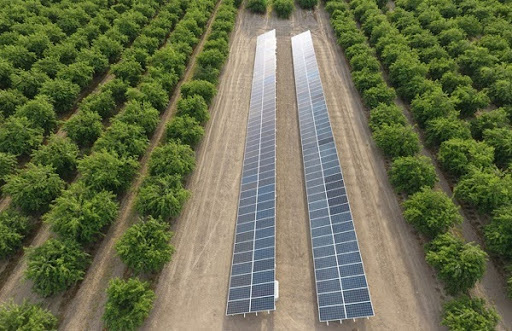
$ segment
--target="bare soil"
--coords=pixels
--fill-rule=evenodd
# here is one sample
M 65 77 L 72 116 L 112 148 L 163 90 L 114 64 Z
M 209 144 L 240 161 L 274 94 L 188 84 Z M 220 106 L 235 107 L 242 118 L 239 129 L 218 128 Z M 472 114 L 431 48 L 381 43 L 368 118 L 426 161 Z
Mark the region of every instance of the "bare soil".
M 423 251 L 416 235 L 402 218 L 399 203 L 387 179 L 384 159 L 372 141 L 364 108 L 352 83 L 347 63 L 336 43 L 325 12 L 319 9 L 314 13 L 297 9 L 290 20 L 278 20 L 273 13 L 264 17 L 241 11 L 232 40 L 230 56 L 223 74 L 202 145 L 198 148 L 197 167 L 189 182 L 192 195 L 175 227 L 176 235 L 173 242 L 177 250 L 172 261 L 162 272 L 156 288 L 157 298 L 154 309 L 144 325 L 143 330 L 241 330 L 282 329 L 305 330 L 339 328 L 339 323 L 319 324 L 318 319 L 304 185 L 296 106 L 290 36 L 311 29 L 329 111 L 349 195 L 376 314 L 374 318 L 344 322 L 341 328 L 364 330 L 439 330 L 443 294 L 432 270 L 425 262 Z M 276 311 L 268 314 L 226 317 L 225 310 L 247 119 L 256 39 L 258 35 L 275 27 L 277 34 L 277 91 L 278 95 L 277 130 L 277 278 L 280 283 L 280 296 Z

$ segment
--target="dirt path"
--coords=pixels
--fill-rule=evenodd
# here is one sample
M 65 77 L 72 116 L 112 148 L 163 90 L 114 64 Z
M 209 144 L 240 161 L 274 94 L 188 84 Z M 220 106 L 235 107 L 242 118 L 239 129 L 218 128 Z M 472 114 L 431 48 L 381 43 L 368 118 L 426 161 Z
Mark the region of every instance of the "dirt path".
M 315 15 L 298 9 L 290 20 L 277 20 L 274 15 L 263 17 L 241 12 L 233 38 L 230 56 L 223 74 L 203 143 L 198 149 L 197 168 L 188 184 L 193 193 L 175 227 L 176 235 L 173 242 L 177 250 L 172 261 L 163 271 L 158 284 L 155 306 L 143 329 L 148 330 L 238 330 L 285 329 L 302 330 L 340 328 L 338 323 L 327 326 L 318 322 L 308 223 L 307 217 L 291 56 L 291 36 L 311 28 L 334 132 L 346 181 L 376 313 L 370 320 L 345 321 L 342 328 L 365 330 L 439 330 L 442 297 L 439 285 L 431 269 L 425 262 L 422 248 L 412 230 L 402 218 L 399 204 L 387 179 L 383 158 L 372 141 L 365 112 L 351 79 L 347 64 L 335 41 L 326 13 L 319 9 Z M 280 282 L 280 297 L 276 311 L 269 315 L 225 317 L 225 309 L 247 118 L 256 36 L 273 28 L 277 30 L 277 86 L 278 90 L 277 141 L 277 278 Z

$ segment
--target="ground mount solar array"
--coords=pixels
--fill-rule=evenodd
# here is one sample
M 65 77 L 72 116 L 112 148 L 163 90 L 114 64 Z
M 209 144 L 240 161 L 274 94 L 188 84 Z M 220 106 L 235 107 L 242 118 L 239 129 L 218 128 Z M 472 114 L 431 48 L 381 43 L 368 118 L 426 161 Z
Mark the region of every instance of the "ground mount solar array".
M 300 131 L 310 226 L 310 230 L 313 253 L 319 320 L 323 322 L 374 316 L 374 313 L 363 265 L 341 168 L 329 118 L 313 44 L 310 32 L 308 31 L 292 38 L 293 63 L 299 116 Z
M 275 310 L 275 202 L 276 116 L 276 42 L 275 29 L 259 36 L 257 40 L 247 132 L 239 200 L 227 308 L 226 315 L 233 315 Z

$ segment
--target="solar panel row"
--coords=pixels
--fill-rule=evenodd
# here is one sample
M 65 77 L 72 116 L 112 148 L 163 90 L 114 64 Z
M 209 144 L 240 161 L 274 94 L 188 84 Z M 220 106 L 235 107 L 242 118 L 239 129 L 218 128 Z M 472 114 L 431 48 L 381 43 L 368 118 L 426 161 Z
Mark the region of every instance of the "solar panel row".
M 313 253 L 319 314 L 320 321 L 330 321 L 373 316 L 374 314 L 348 199 L 331 127 L 310 32 L 308 31 L 292 38 L 293 60 L 303 159 Z
M 230 281 L 227 308 L 227 315 L 242 314 L 263 311 L 275 310 L 275 163 L 276 125 L 276 44 L 275 29 L 258 37 L 256 51 L 249 111 L 244 159 L 239 201 Z

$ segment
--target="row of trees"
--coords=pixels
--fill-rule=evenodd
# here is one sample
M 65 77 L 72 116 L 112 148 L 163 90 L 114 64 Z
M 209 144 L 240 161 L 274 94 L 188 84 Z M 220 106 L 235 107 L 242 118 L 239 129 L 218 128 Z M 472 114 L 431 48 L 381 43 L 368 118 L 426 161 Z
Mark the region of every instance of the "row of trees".
M 25 169 L 20 170 L 18 174 L 14 174 L 15 160 L 13 156 L 5 153 L 0 153 L 0 166 L 3 180 L 7 182 L 3 191 L 12 196 L 12 206 L 20 209 L 26 215 L 38 215 L 47 211 L 51 201 L 60 196 L 65 185 L 63 179 L 71 180 L 76 172 L 80 152 L 76 144 L 66 137 L 51 135 L 48 140 L 47 144 L 32 152 L 32 160 Z M 93 227 L 85 232 L 87 237 L 91 236 L 90 232 L 98 232 L 109 219 L 97 223 L 95 218 L 99 214 L 94 211 L 95 206 L 90 204 L 90 200 L 102 198 L 101 194 L 97 196 L 86 189 L 72 186 L 65 197 L 76 201 L 67 200 L 68 204 L 64 207 L 60 207 L 60 213 L 53 215 L 61 233 L 80 232 L 86 227 Z M 125 179 L 135 168 L 129 169 L 130 162 L 126 163 L 124 170 L 116 174 L 116 163 L 110 155 L 100 155 L 80 162 L 81 172 L 87 173 L 88 183 L 97 182 L 95 171 L 99 168 L 102 173 L 102 178 L 120 175 L 126 182 L 115 183 L 106 188 L 112 190 L 128 183 Z M 0 219 L 0 223 L 5 224 L 5 231 L 0 233 L 0 242 L 5 247 L 4 251 L 11 254 L 19 248 L 27 232 L 25 226 L 16 227 L 8 225 L 18 221 L 13 211 L 8 211 Z M 146 37 L 156 30 L 172 27 L 183 10 L 177 2 L 167 5 L 151 23 L 143 29 L 141 34 L 136 40 Z M 149 103 L 143 108 L 139 102 L 133 101 L 120 118 L 124 118 L 126 123 L 132 123 L 139 118 L 146 129 L 149 125 L 145 122 L 158 121 L 158 111 L 151 107 Z M 117 110 L 126 99 L 127 85 L 121 78 L 117 77 L 103 86 L 99 94 L 103 93 L 115 96 L 115 106 Z M 80 142 L 87 141 L 94 142 L 98 136 L 90 137 L 83 133 L 93 129 L 99 137 L 103 130 L 101 118 L 97 113 L 86 112 L 100 118 L 94 123 L 73 122 L 78 132 L 76 139 Z M 29 127 L 20 127 L 13 132 L 7 133 L 19 138 L 31 128 Z M 124 50 L 123 57 L 127 56 L 134 47 Z M 78 117 L 87 110 L 80 108 Z M 161 33 L 161 42 L 165 39 L 166 35 Z M 65 200 L 59 202 L 59 206 L 65 205 Z M 155 10 L 151 10 L 147 14 L 152 15 Z M 45 217 L 49 222 L 54 219 Z M 79 212 L 83 206 L 83 215 Z M 158 7 L 157 1 L 152 6 Z M 110 141 L 115 138 L 113 133 Z M 120 124 L 114 127 L 119 129 Z M 84 216 L 90 213 L 95 215 Z M 113 115 L 113 111 L 108 116 Z M 77 220 L 81 220 L 77 225 Z
M 380 66 L 373 49 L 368 46 L 366 38 L 356 25 L 355 18 L 343 1 L 330 1 L 325 7 L 331 14 L 331 22 L 338 36 L 338 40 L 350 62 L 353 79 L 356 87 L 360 92 L 365 103 L 370 109 L 370 124 L 376 143 L 392 161 L 389 173 L 391 182 L 398 192 L 406 193 L 408 198 L 403 204 L 405 219 L 424 235 L 432 240 L 426 246 L 426 259 L 437 271 L 439 276 L 444 282 L 447 291 L 452 294 L 465 293 L 483 276 L 487 255 L 475 244 L 467 244 L 449 231 L 453 226 L 463 222 L 458 209 L 449 197 L 443 192 L 432 189 L 437 181 L 436 172 L 429 158 L 417 155 L 420 148 L 418 136 L 407 123 L 402 112 L 393 102 L 395 97 L 394 90 L 388 87 L 382 77 Z M 371 42 L 375 44 L 384 61 L 395 63 L 400 60 L 401 65 L 396 65 L 390 75 L 391 80 L 415 83 L 414 74 L 423 75 L 423 70 L 415 70 L 408 71 L 409 65 L 414 65 L 414 59 L 408 58 L 409 48 L 393 39 L 392 29 L 383 14 L 374 2 L 362 0 L 350 2 L 357 18 L 361 20 L 361 28 L 371 36 Z M 412 95 L 408 88 L 397 91 L 402 96 Z M 465 259 L 467 253 L 475 257 L 471 260 Z M 369 89 L 379 90 L 379 93 L 368 93 Z
M 507 31 L 512 27 L 506 16 L 511 14 L 499 1 L 490 0 L 470 4 L 465 1 L 448 4 L 444 2 L 424 2 L 417 6 L 408 1 L 399 1 L 396 9 L 390 17 L 395 25 L 407 39 L 410 46 L 418 52 L 420 60 L 427 65 L 428 74 L 446 95 L 439 92 L 436 100 L 431 98 L 430 103 L 434 108 L 427 108 L 428 114 L 434 117 L 427 122 L 426 129 L 427 140 L 431 136 L 432 146 L 440 146 L 437 156 L 442 167 L 459 181 L 454 193 L 458 199 L 474 206 L 482 213 L 494 216 L 484 232 L 486 245 L 490 252 L 506 259 L 510 259 L 507 249 L 512 246 L 512 224 L 504 219 L 512 201 L 512 195 L 509 189 L 511 183 L 508 169 L 512 160 L 511 87 L 512 72 L 509 67 L 512 60 L 512 39 Z M 503 107 L 488 111 L 478 112 L 474 118 L 467 118 L 490 103 L 485 91 L 487 91 L 495 105 Z M 467 121 L 458 120 L 451 107 L 455 107 Z M 414 110 L 415 100 L 419 106 L 426 101 L 416 98 L 412 104 Z M 438 109 L 443 109 L 446 113 L 441 117 Z M 477 92 L 474 86 L 482 91 Z M 479 38 L 472 40 L 477 34 Z
M 187 176 L 194 170 L 195 164 L 194 148 L 203 136 L 203 126 L 209 119 L 208 108 L 216 92 L 216 85 L 223 65 L 229 53 L 228 43 L 230 33 L 233 29 L 238 5 L 231 0 L 225 0 L 221 4 L 211 25 L 211 31 L 201 51 L 198 55 L 193 79 L 183 84 L 181 88 L 181 98 L 177 104 L 177 115 L 167 124 L 164 142 L 152 152 L 149 162 L 148 173 L 137 195 L 136 208 L 141 217 L 139 221 L 128 229 L 116 244 L 115 248 L 122 261 L 137 275 L 159 272 L 172 257 L 174 249 L 169 242 L 173 234 L 169 229 L 168 221 L 179 216 L 183 206 L 190 194 L 184 187 Z M 109 329 L 124 330 L 131 330 L 140 325 L 150 312 L 154 295 L 147 284 L 132 277 L 126 281 L 113 279 L 107 291 L 108 298 L 104 316 L 105 323 Z

